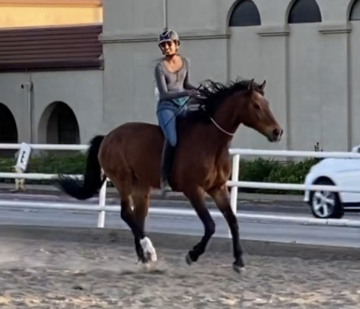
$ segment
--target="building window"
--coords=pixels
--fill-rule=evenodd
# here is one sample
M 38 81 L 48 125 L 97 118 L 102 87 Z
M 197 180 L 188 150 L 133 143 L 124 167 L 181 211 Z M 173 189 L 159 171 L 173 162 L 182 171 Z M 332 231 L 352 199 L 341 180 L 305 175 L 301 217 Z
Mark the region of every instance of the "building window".
M 321 22 L 321 14 L 320 9 L 316 1 L 314 0 L 296 0 L 293 4 L 290 10 L 288 18 L 288 24 L 303 23 L 312 23 Z
M 259 12 L 256 5 L 255 4 L 252 0 L 242 0 L 237 3 L 233 9 L 230 18 L 229 23 L 229 27 L 235 27 L 256 26 L 261 25 L 261 21 Z
M 46 143 L 53 144 L 80 144 L 80 134 L 79 125 L 76 117 L 73 111 L 66 103 L 62 102 L 55 102 L 48 106 L 51 110 L 50 114 L 49 114 L 46 126 Z
M 350 21 L 359 21 L 360 19 L 360 1 L 358 0 L 354 2 L 351 8 L 349 18 Z

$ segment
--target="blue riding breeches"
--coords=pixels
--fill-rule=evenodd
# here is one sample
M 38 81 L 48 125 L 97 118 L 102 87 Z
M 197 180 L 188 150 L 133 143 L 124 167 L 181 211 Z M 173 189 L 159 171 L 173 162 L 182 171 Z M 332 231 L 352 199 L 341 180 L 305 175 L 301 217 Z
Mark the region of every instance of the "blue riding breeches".
M 186 105 L 181 107 L 169 101 L 162 101 L 157 104 L 157 108 L 156 112 L 158 120 L 158 123 L 162 130 L 166 140 L 170 143 L 171 146 L 175 147 L 177 143 L 176 120 L 176 118 L 185 116 L 187 112 L 188 108 Z

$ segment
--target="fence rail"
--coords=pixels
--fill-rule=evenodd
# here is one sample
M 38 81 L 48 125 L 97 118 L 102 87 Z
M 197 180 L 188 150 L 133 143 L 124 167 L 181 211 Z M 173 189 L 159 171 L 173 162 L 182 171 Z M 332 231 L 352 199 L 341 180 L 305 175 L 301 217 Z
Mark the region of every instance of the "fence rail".
M 359 188 L 355 187 L 346 187 L 323 185 L 305 185 L 301 184 L 281 183 L 270 183 L 256 182 L 236 181 L 231 180 L 227 182 L 227 186 L 233 188 L 237 188 L 241 187 L 243 188 L 264 189 L 287 190 L 296 190 L 300 191 L 309 190 L 317 190 L 337 192 L 360 192 Z M 52 180 L 57 179 L 58 175 L 56 174 L 18 173 L 0 172 L 0 178 L 16 179 L 20 178 L 24 179 L 39 180 Z M 81 178 L 83 175 L 66 175 L 75 178 Z M 109 179 L 106 180 L 109 182 Z
M 340 219 L 342 220 L 334 219 L 319 219 L 299 216 L 297 217 L 293 216 L 273 215 L 237 212 L 236 215 L 238 219 L 259 220 L 265 221 L 288 222 L 312 225 L 324 225 L 346 227 L 360 227 L 360 220 Z M 81 204 L 61 203 L 52 203 L 50 208 L 48 202 L 41 202 L 21 201 L 21 207 L 31 209 L 49 209 L 49 208 L 57 210 L 90 211 L 97 211 L 100 213 L 107 211 L 120 213 L 120 206 L 100 205 Z M 161 215 L 166 214 L 172 216 L 196 216 L 194 209 L 184 209 L 168 208 L 154 207 L 149 209 L 149 213 Z M 5 207 L 19 207 L 19 201 L 4 201 L 0 200 L 0 206 Z M 218 210 L 208 210 L 213 217 L 224 217 Z M 103 227 L 102 225 L 97 227 Z
M 265 156 L 269 156 L 278 157 L 276 156 L 285 157 L 302 157 L 323 158 L 356 158 L 360 159 L 360 153 L 354 152 L 333 152 L 305 151 L 283 150 L 273 150 L 251 149 L 247 149 L 233 148 L 228 150 L 231 155 L 242 155 Z
M 75 151 L 85 151 L 88 149 L 88 145 L 84 145 L 62 144 L 29 144 L 33 150 L 54 150 Z M 20 149 L 22 144 L 18 144 L 0 143 L 0 149 L 18 150 Z
M 228 150 L 233 157 L 232 162 L 232 178 L 227 182 L 227 186 L 231 187 L 231 205 L 234 212 L 242 218 L 265 220 L 276 220 L 301 223 L 310 224 L 345 226 L 360 226 L 360 221 L 356 220 L 335 219 L 320 219 L 285 216 L 275 216 L 237 213 L 237 209 L 238 187 L 253 188 L 287 190 L 320 190 L 338 192 L 353 192 L 360 193 L 359 188 L 351 187 L 343 187 L 319 185 L 310 185 L 283 183 L 267 183 L 239 181 L 239 176 L 240 156 L 244 155 L 261 156 L 294 157 L 333 158 L 356 158 L 360 159 L 360 154 L 353 152 L 328 152 L 273 150 L 243 149 L 236 148 Z M 105 226 L 105 211 L 119 211 L 121 206 L 106 206 L 106 196 L 107 180 L 102 187 L 99 194 L 99 205 L 80 204 L 39 202 L 20 202 L 0 201 L 0 206 L 22 207 L 29 208 L 39 208 L 73 210 L 84 210 L 99 211 L 98 218 L 97 227 L 102 228 Z M 0 178 L 50 180 L 56 178 L 57 174 L 17 173 L 0 173 Z M 31 149 L 38 150 L 57 150 L 80 151 L 87 150 L 88 145 L 59 145 L 37 144 L 30 144 Z M 149 213 L 154 213 L 166 215 L 195 215 L 195 212 L 191 210 L 163 208 L 151 208 Z M 22 144 L 0 144 L 0 149 L 20 149 Z M 219 216 L 220 212 L 212 211 L 213 216 Z M 81 175 L 68 175 L 74 177 L 81 177 Z

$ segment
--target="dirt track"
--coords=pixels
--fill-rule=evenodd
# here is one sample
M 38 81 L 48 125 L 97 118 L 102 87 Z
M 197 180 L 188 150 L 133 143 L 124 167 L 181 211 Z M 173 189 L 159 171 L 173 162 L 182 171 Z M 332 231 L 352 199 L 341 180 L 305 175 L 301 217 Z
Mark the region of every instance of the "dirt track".
M 287 309 L 298 308 L 335 309 L 342 308 L 351 309 L 360 308 L 360 262 L 341 261 L 303 260 L 296 258 L 276 258 L 253 256 L 246 256 L 247 270 L 241 277 L 231 270 L 232 257 L 229 252 L 222 254 L 207 252 L 197 265 L 187 266 L 184 262 L 184 252 L 158 249 L 159 260 L 156 272 L 146 272 L 135 263 L 135 256 L 132 248 L 111 244 L 68 243 L 51 241 L 19 240 L 12 242 L 0 238 L 0 307 L 21 309 L 26 308 L 115 308 L 137 309 L 142 308 L 215 308 L 246 308 Z

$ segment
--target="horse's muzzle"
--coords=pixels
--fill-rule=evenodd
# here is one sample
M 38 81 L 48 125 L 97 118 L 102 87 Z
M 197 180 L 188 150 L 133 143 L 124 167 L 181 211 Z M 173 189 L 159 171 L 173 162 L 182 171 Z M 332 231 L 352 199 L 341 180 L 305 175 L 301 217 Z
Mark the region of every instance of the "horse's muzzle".
M 281 139 L 283 133 L 283 129 L 279 127 L 275 128 L 274 128 L 268 136 L 268 140 L 271 142 L 279 142 Z

